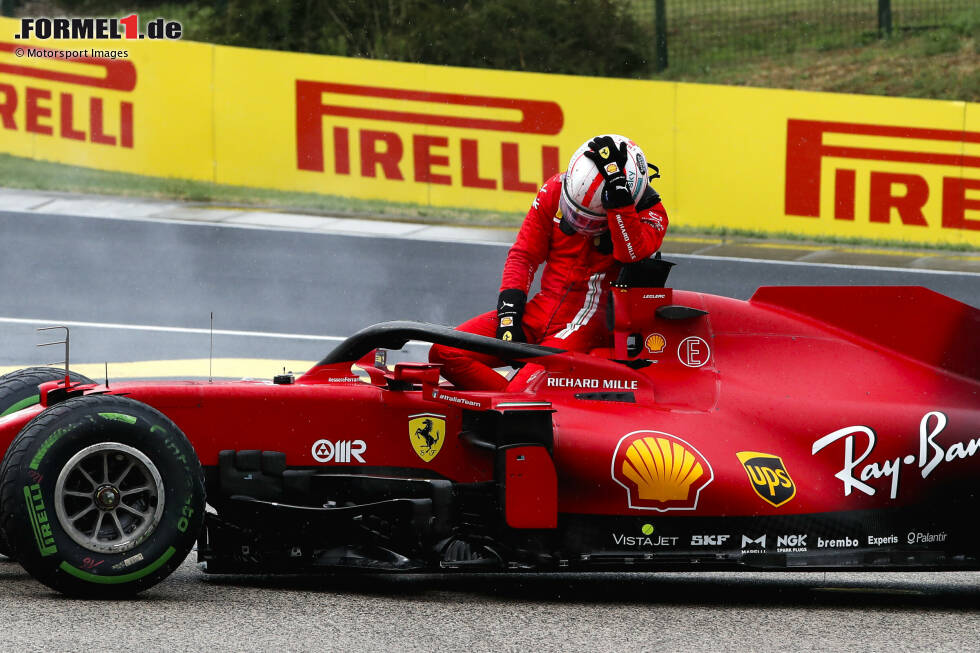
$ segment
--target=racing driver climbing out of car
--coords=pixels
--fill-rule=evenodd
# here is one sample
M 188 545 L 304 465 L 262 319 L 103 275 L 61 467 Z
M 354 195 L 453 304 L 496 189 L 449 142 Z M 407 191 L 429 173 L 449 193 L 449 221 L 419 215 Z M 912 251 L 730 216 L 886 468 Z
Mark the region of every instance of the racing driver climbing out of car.
M 538 192 L 505 262 L 497 309 L 475 317 L 458 326 L 457 330 L 518 342 L 529 342 L 574 351 L 585 351 L 608 344 L 609 335 L 603 315 L 609 287 L 623 265 L 650 257 L 660 248 L 669 222 L 658 193 L 649 184 L 647 163 L 641 149 L 630 140 L 618 135 L 601 135 L 581 146 L 571 157 L 567 170 L 548 179 Z M 506 363 L 494 357 L 435 344 L 430 351 L 430 362 L 442 364 L 441 374 L 461 390 L 503 390 L 509 381 L 492 369 Z M 545 263 L 540 292 L 527 302 L 527 295 L 539 265 Z M 660 176 L 653 165 L 650 179 Z

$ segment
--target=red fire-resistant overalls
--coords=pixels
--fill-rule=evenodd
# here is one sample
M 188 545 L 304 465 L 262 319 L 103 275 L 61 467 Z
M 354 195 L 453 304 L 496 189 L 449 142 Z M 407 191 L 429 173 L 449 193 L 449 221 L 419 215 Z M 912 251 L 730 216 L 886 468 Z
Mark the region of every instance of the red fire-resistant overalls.
M 609 336 L 604 317 L 609 285 L 616 278 L 622 265 L 649 257 L 660 248 L 668 225 L 668 218 L 661 202 L 638 214 L 632 206 L 608 211 L 609 235 L 612 245 L 611 253 L 600 252 L 601 239 L 575 233 L 569 236 L 559 228 L 560 217 L 558 208 L 563 172 L 549 179 L 539 191 L 523 223 L 515 243 L 509 251 L 502 275 L 501 289 L 520 289 L 527 294 L 540 263 L 545 263 L 540 292 L 527 303 L 522 323 L 528 342 L 574 351 L 587 351 L 607 344 Z M 479 390 L 503 390 L 508 381 L 492 369 L 506 364 L 495 357 L 434 344 L 430 352 L 430 362 L 443 364 L 442 375 L 460 389 Z M 497 311 L 490 311 L 458 325 L 457 330 L 493 337 L 498 327 Z

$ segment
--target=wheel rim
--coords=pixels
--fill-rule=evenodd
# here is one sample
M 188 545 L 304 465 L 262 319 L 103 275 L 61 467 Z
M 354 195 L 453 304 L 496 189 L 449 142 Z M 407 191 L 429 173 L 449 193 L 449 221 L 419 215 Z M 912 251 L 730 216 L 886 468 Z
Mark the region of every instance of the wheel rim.
M 58 521 L 65 532 L 75 543 L 91 551 L 102 553 L 118 553 L 130 550 L 142 542 L 155 529 L 163 513 L 165 492 L 161 476 L 152 461 L 138 449 L 119 443 L 107 442 L 89 446 L 75 454 L 64 466 L 59 474 L 55 489 L 55 504 Z

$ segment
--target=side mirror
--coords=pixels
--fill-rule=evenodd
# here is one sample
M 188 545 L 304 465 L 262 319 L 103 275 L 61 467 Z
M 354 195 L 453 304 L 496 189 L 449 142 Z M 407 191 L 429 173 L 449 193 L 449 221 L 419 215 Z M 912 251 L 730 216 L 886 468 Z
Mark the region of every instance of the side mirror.
M 396 381 L 400 381 L 419 384 L 426 384 L 437 386 L 439 382 L 441 365 L 437 364 L 413 363 L 396 363 L 393 376 Z

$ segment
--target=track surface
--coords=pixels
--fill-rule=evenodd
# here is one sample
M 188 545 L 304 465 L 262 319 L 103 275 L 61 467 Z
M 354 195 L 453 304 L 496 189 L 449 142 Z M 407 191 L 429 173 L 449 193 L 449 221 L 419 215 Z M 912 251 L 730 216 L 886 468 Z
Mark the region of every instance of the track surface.
M 387 577 L 366 579 L 205 577 L 189 559 L 172 578 L 131 603 L 68 602 L 31 580 L 17 565 L 0 561 L 0 649 L 96 650 L 387 649 L 545 650 L 975 650 L 980 629 L 980 573 L 924 574 L 670 574 L 455 577 Z M 35 324 L 10 320 L 71 321 L 177 328 L 207 328 L 209 312 L 215 311 L 215 328 L 261 332 L 266 335 L 219 335 L 214 355 L 315 360 L 332 346 L 332 342 L 269 337 L 269 333 L 345 336 L 370 323 L 391 319 L 413 319 L 452 324 L 493 306 L 506 247 L 316 235 L 305 233 L 0 213 L 0 365 L 49 362 L 59 355 L 37 358 Z M 980 306 L 980 276 L 937 274 L 669 257 L 682 262 L 670 279 L 674 287 L 745 298 L 763 284 L 909 284 L 925 286 Z M 72 330 L 73 360 L 88 362 L 207 357 L 207 333 L 80 327 Z

